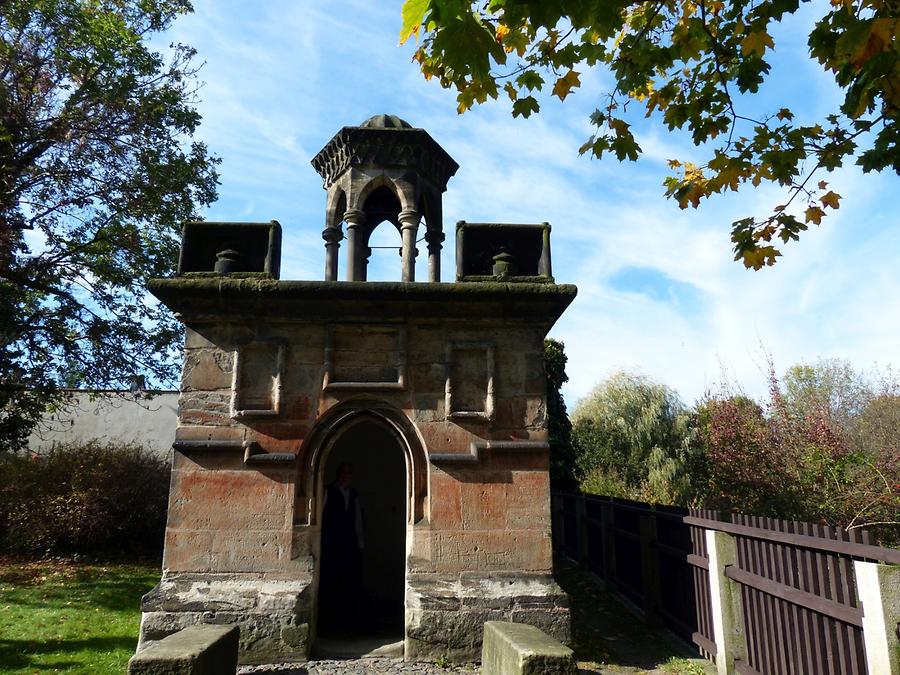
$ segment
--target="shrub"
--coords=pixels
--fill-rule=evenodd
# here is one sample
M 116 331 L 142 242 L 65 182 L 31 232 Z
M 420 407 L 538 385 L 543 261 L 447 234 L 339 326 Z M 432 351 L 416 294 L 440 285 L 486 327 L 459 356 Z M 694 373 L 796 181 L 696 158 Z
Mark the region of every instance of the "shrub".
M 796 366 L 780 381 L 770 369 L 770 394 L 765 411 L 752 400 L 738 396 L 721 395 L 701 403 L 695 416 L 702 453 L 693 474 L 697 492 L 696 503 L 702 506 L 782 518 L 825 523 L 846 528 L 867 527 L 882 544 L 891 545 L 900 542 L 897 515 L 900 511 L 900 452 L 900 398 L 888 390 L 880 391 L 844 363 L 829 361 L 816 366 Z
M 116 557 L 161 554 L 165 525 L 170 468 L 167 462 L 138 447 L 130 446 L 123 447 L 89 443 L 84 445 L 58 447 L 43 455 L 0 454 L 0 543 L 5 552 L 37 556 L 81 554 L 97 557 Z

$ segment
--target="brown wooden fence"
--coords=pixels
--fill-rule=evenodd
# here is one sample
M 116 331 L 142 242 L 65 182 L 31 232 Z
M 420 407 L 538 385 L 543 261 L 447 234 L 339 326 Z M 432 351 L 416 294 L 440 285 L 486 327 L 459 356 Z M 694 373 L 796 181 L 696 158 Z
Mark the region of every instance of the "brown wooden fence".
M 725 568 L 725 577 L 739 585 L 745 643 L 733 668 L 739 673 L 768 675 L 866 673 L 866 657 L 862 629 L 862 611 L 856 594 L 853 560 L 900 563 L 900 550 L 872 546 L 867 532 L 859 530 L 849 532 L 825 526 L 711 511 L 657 506 L 626 500 L 571 493 L 553 494 L 554 549 L 594 573 L 611 589 L 635 607 L 648 623 L 665 626 L 715 662 L 717 656 L 710 582 L 710 563 L 706 532 L 711 530 L 728 533 L 737 545 L 736 561 Z

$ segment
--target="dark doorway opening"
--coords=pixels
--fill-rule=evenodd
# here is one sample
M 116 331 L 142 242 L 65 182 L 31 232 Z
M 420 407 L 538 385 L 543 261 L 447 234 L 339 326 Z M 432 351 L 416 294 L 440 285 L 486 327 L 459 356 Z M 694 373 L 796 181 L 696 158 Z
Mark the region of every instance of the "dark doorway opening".
M 403 640 L 404 620 L 407 473 L 405 455 L 398 439 L 386 426 L 370 419 L 355 423 L 338 437 L 327 456 L 323 477 L 323 501 L 320 552 L 318 622 L 319 650 L 326 644 L 345 643 L 368 644 L 387 644 Z M 361 528 L 355 525 L 361 516 Z M 345 474 L 342 482 L 339 473 Z

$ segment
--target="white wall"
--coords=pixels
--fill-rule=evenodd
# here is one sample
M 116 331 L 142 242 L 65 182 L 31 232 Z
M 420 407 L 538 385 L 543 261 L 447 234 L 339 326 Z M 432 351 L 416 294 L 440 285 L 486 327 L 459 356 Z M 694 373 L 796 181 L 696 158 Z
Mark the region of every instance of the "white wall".
M 153 394 L 148 398 L 137 398 L 129 392 L 102 392 L 72 391 L 69 403 L 57 412 L 47 415 L 29 439 L 28 448 L 34 452 L 43 452 L 59 444 L 80 443 L 95 440 L 102 442 L 136 444 L 163 455 L 169 455 L 174 440 L 177 417 L 179 392 L 167 391 Z

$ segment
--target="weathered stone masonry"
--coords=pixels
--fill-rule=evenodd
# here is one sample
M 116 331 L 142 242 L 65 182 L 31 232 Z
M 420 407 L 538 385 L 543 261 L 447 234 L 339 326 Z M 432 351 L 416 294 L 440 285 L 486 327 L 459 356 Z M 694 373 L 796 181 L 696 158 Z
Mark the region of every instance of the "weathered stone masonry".
M 565 641 L 569 631 L 566 598 L 552 579 L 543 337 L 574 297 L 575 287 L 555 284 L 549 274 L 549 227 L 536 225 L 546 246 L 530 255 L 515 238 L 524 225 L 489 235 L 510 238 L 510 246 L 494 252 L 495 269 L 459 268 L 457 283 L 439 283 L 439 262 L 431 264 L 431 283 L 410 283 L 419 211 L 425 214 L 429 246 L 439 261 L 441 233 L 439 197 L 456 166 L 425 132 L 390 118 L 340 132 L 352 141 L 361 136 L 377 150 L 375 159 L 356 149 L 342 165 L 330 166 L 325 180 L 347 187 L 339 196 L 330 191 L 326 233 L 326 281 L 284 281 L 277 279 L 277 224 L 249 224 L 259 264 L 241 266 L 241 232 L 229 229 L 228 255 L 194 261 L 179 277 L 152 281 L 150 290 L 177 313 L 186 326 L 185 356 L 162 580 L 143 601 L 142 644 L 193 623 L 239 624 L 242 663 L 306 659 L 315 636 L 318 543 L 325 460 L 342 433 L 363 421 L 387 428 L 404 452 L 407 469 L 405 652 L 409 659 L 453 658 L 477 659 L 483 621 L 495 619 L 532 623 Z M 375 225 L 385 219 L 411 232 L 404 236 L 403 283 L 335 281 L 341 227 L 350 208 L 357 224 L 369 222 L 351 242 L 351 255 L 364 256 L 364 244 Z M 400 204 L 381 193 L 376 210 L 365 199 L 388 188 Z M 365 279 L 363 257 L 351 267 L 355 279 Z M 477 244 L 479 225 L 459 226 Z M 341 133 L 326 148 L 340 157 Z M 412 154 L 390 155 L 395 147 L 421 148 Z M 402 134 L 414 131 L 422 146 Z M 432 167 L 444 161 L 444 174 Z

